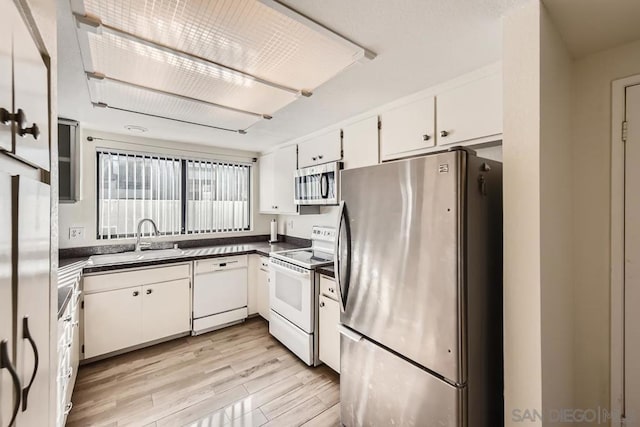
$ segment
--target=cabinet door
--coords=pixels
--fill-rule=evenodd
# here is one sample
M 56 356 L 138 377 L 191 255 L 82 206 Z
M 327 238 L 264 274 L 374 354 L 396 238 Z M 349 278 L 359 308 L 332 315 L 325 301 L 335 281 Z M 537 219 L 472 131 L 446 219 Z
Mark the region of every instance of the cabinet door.
M 298 167 L 300 168 L 336 161 L 340 161 L 342 157 L 342 152 L 341 131 L 337 129 L 312 138 L 298 145 Z
M 47 425 L 49 408 L 49 391 L 50 379 L 55 377 L 50 370 L 50 302 L 49 297 L 50 285 L 50 239 L 51 227 L 50 198 L 51 189 L 49 185 L 17 175 L 13 180 L 14 197 L 13 206 L 17 208 L 17 214 L 14 218 L 14 261 L 17 265 L 17 309 L 15 313 L 16 363 L 24 387 L 31 383 L 28 394 L 23 393 L 23 404 L 27 401 L 27 410 L 19 413 L 17 420 L 18 425 L 36 426 Z M 35 354 L 37 350 L 39 358 L 36 366 Z
M 447 145 L 475 139 L 498 135 L 502 133 L 502 75 L 498 73 L 469 83 L 438 95 L 437 100 L 437 127 L 438 135 L 437 139 L 438 145 Z
M 379 141 L 378 118 L 374 116 L 350 125 L 343 129 L 343 153 L 344 169 L 349 169 L 374 165 L 379 163 Z
M 340 319 L 340 312 L 339 303 L 323 295 L 319 297 L 319 356 L 320 360 L 339 373 L 340 371 L 340 335 L 338 327 Z
M 48 72 L 41 55 L 28 30 L 20 18 L 19 24 L 14 27 L 13 65 L 14 69 L 14 111 L 23 110 L 25 121 L 22 131 L 16 130 L 24 136 L 15 135 L 13 151 L 15 155 L 26 162 L 45 170 L 49 170 L 50 161 L 49 154 L 49 119 Z
M 297 168 L 297 149 L 295 145 L 293 146 L 285 147 L 276 151 L 274 174 L 274 191 L 275 211 L 280 214 L 297 214 L 298 209 L 294 202 L 294 173 Z
M 14 354 L 13 334 L 14 320 L 12 282 L 12 248 L 12 204 L 7 201 L 12 201 L 11 176 L 0 172 L 0 200 L 4 201 L 0 205 L 0 267 L 0 314 L 0 341 L 7 340 L 9 358 L 11 363 L 15 365 Z M 7 369 L 0 369 L 0 425 L 8 426 L 14 406 L 14 391 L 12 379 Z M 0 13 L 0 20 L 4 21 L 4 15 Z M 0 27 L 1 33 L 4 27 Z
M 142 298 L 143 302 L 142 313 L 142 342 L 147 342 L 185 332 L 190 330 L 190 321 L 191 317 L 189 291 L 190 279 L 182 279 L 174 281 L 142 286 Z
M 20 19 L 13 3 L 11 0 L 0 0 L 0 9 L 2 12 L 0 15 L 0 38 L 3 42 L 0 45 L 0 108 L 9 113 L 13 111 L 12 87 L 12 46 L 10 42 L 12 38 L 12 27 L 16 21 Z M 4 150 L 8 151 L 12 149 L 12 124 L 10 121 L 5 123 L 0 119 L 0 150 Z M 4 422 L 3 416 L 0 415 L 0 425 L 6 425 L 8 421 Z M 0 414 L 5 414 L 5 410 L 0 410 Z
M 261 266 L 260 255 L 250 255 L 249 258 L 248 277 L 247 298 L 247 307 L 248 315 L 252 315 L 258 313 L 257 291 L 258 285 L 258 278 Z
M 269 287 L 269 271 L 267 268 L 261 267 L 259 271 L 258 278 L 257 298 L 258 308 L 258 312 L 267 322 L 270 318 Z
M 264 155 L 260 158 L 259 169 L 259 208 L 261 213 L 272 213 L 275 209 L 274 191 L 275 159 L 275 152 Z
M 380 143 L 382 160 L 388 160 L 418 154 L 435 145 L 435 118 L 434 97 L 427 97 L 382 113 L 381 118 Z
M 84 300 L 85 304 L 84 315 L 84 334 L 85 358 L 90 358 L 136 345 L 142 343 L 142 303 L 143 297 L 141 287 L 128 288 L 85 295 Z

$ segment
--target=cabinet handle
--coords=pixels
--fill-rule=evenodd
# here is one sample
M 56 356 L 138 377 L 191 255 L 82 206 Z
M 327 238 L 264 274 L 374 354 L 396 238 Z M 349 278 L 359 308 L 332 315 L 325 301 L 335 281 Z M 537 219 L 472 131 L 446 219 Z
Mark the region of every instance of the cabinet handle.
M 323 155 L 318 155 L 318 159 L 323 159 Z
M 12 121 L 18 125 L 18 129 L 22 129 L 26 124 L 26 115 L 22 109 L 18 109 L 17 113 L 12 114 L 7 110 L 3 108 L 0 108 L 0 122 L 5 125 L 8 125 Z
M 9 112 L 9 111 L 4 108 L 0 108 L 0 123 L 4 125 L 9 125 L 12 120 L 12 116 Z
M 72 315 L 70 315 L 66 316 L 63 320 L 65 322 L 70 322 L 72 319 Z
M 39 362 L 39 356 L 36 344 L 33 338 L 30 333 L 28 322 L 28 316 L 23 317 L 23 339 L 26 339 L 30 344 L 32 348 L 34 356 L 34 366 L 32 375 L 28 385 L 23 389 L 22 394 L 22 410 L 23 412 L 27 410 L 28 396 L 31 387 L 35 379 L 37 373 Z
M 444 130 L 440 132 L 440 136 L 443 137 L 447 137 L 449 134 L 449 132 L 445 130 Z
M 133 296 L 135 297 L 139 295 L 139 292 L 137 291 L 133 291 Z
M 424 134 L 423 137 L 423 141 L 429 141 L 431 139 L 430 135 L 426 134 Z
M 319 305 L 321 306 L 319 307 L 324 307 L 325 305 L 325 304 L 322 300 Z
M 147 289 L 146 292 L 147 296 L 148 295 L 152 293 L 152 289 Z
M 16 397 L 12 414 L 8 425 L 12 427 L 15 420 L 20 407 L 21 397 L 21 386 L 19 377 L 16 371 L 9 358 L 8 349 L 8 341 L 5 339 L 0 342 L 0 368 L 6 368 L 9 372 L 12 378 L 14 388 Z
M 73 406 L 73 402 L 70 402 L 65 406 L 64 415 L 68 415 L 70 412 Z
M 317 157 L 312 157 L 312 160 L 315 161 L 317 160 Z
M 40 130 L 36 123 L 33 123 L 31 127 L 27 128 L 20 128 L 18 131 L 18 135 L 22 137 L 24 137 L 29 134 L 32 135 L 34 140 L 38 140 L 40 136 Z
M 335 292 L 334 288 L 328 288 L 328 289 L 331 293 L 335 293 Z
M 278 209 L 278 208 L 277 204 L 275 207 L 274 205 L 274 209 Z

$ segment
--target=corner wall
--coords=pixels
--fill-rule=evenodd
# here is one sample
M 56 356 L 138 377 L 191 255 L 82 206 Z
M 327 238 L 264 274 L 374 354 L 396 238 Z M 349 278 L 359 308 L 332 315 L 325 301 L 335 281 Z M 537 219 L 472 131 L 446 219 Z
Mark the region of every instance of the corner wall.
M 573 292 L 571 246 L 572 242 L 571 225 L 572 218 L 571 185 L 571 133 L 570 122 L 571 58 L 544 6 L 537 0 L 531 0 L 504 18 L 504 137 L 503 141 L 504 175 L 504 334 L 505 360 L 505 425 L 562 425 L 551 418 L 555 410 L 574 407 L 573 372 Z

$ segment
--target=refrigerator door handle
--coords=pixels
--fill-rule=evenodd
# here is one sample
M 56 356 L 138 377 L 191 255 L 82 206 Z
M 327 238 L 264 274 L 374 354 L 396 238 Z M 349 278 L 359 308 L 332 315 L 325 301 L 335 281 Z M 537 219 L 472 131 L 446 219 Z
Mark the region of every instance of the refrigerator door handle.
M 338 330 L 340 334 L 353 341 L 358 342 L 364 337 L 362 335 L 351 330 L 341 324 L 338 325 Z
M 350 277 L 350 256 L 351 247 L 350 236 L 348 220 L 348 216 L 346 215 L 345 202 L 341 201 L 339 205 L 338 223 L 337 230 L 337 237 L 335 241 L 334 255 L 334 273 L 339 303 L 340 303 L 341 312 L 345 312 L 346 308 L 346 301 Z M 347 259 L 346 260 L 346 278 L 341 276 L 341 244 L 346 244 Z M 346 242 L 341 242 L 342 229 L 343 225 L 343 219 L 345 224 L 346 238 Z

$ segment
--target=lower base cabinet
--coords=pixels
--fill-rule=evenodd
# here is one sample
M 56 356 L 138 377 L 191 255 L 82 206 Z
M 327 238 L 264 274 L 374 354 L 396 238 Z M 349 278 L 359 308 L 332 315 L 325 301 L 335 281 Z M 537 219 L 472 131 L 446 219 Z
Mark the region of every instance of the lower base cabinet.
M 265 320 L 270 321 L 270 308 L 269 275 L 269 263 L 267 257 L 262 257 L 260 261 L 258 276 L 256 293 L 257 295 L 257 306 L 258 312 Z
M 80 294 L 76 286 L 74 290 L 70 301 L 62 316 L 58 320 L 58 354 L 57 376 L 56 380 L 57 388 L 56 425 L 60 426 L 64 426 L 68 415 L 72 407 L 71 400 L 79 363 L 80 344 L 79 327 L 80 305 Z
M 84 301 L 84 358 L 87 359 L 155 341 L 191 330 L 190 278 L 191 264 L 182 265 L 143 270 L 122 271 L 100 275 L 89 276 L 84 279 L 85 294 Z
M 339 331 L 340 317 L 340 307 L 338 301 L 334 299 L 335 282 L 323 276 L 321 279 L 321 294 L 319 298 L 319 357 L 321 361 L 340 374 L 340 335 Z

